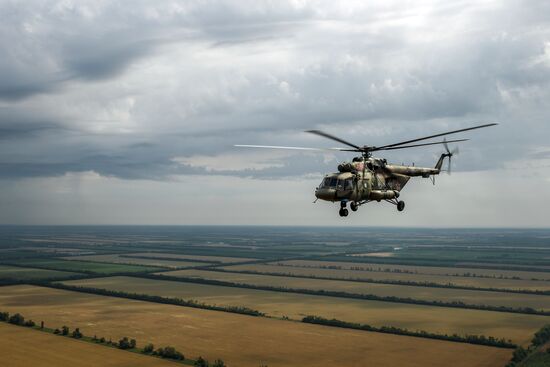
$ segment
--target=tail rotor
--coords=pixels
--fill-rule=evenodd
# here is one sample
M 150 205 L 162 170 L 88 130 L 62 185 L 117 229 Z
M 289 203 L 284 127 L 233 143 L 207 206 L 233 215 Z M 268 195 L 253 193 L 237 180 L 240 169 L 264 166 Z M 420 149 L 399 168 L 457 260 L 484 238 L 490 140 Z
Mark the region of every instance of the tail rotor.
M 448 157 L 448 168 L 447 170 L 448 174 L 451 174 L 451 170 L 452 156 L 459 153 L 459 148 L 457 147 L 455 147 L 452 151 L 450 150 L 448 145 L 446 139 L 444 139 L 443 144 L 445 149 L 447 153 L 446 152 L 445 156 Z

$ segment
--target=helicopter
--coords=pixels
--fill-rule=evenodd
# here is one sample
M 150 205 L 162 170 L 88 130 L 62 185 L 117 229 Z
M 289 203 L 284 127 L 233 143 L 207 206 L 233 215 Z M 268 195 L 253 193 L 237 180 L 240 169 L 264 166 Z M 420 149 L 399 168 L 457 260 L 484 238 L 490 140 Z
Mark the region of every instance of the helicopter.
M 338 137 L 319 130 L 307 130 L 306 132 L 320 136 L 340 143 L 349 147 L 346 148 L 318 148 L 296 147 L 253 145 L 234 145 L 238 147 L 253 148 L 286 149 L 309 151 L 339 151 L 360 153 L 360 155 L 353 158 L 351 162 L 343 162 L 338 165 L 338 172 L 327 174 L 315 191 L 316 201 L 321 200 L 340 203 L 339 214 L 342 218 L 349 215 L 347 204 L 354 213 L 363 205 L 374 201 L 379 202 L 383 201 L 395 205 L 399 213 L 405 209 L 405 201 L 399 200 L 401 191 L 410 179 L 412 177 L 430 178 L 435 185 L 435 176 L 441 174 L 444 161 L 448 159 L 448 167 L 446 171 L 450 174 L 452 157 L 458 153 L 458 148 L 450 150 L 448 144 L 466 141 L 470 139 L 461 139 L 447 140 L 415 144 L 414 143 L 448 135 L 498 125 L 498 123 L 485 124 L 423 137 L 381 146 L 356 145 Z M 373 157 L 372 152 L 404 149 L 443 144 L 445 152 L 441 154 L 434 168 L 389 164 L 386 159 Z

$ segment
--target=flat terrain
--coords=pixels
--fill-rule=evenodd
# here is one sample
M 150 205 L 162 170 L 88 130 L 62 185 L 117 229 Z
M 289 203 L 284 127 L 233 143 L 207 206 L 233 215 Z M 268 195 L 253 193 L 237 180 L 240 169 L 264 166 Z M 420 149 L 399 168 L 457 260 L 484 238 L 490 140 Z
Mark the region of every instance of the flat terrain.
M 550 296 L 467 290 L 427 287 L 379 284 L 332 280 L 328 280 L 249 274 L 229 273 L 191 269 L 163 273 L 163 275 L 178 277 L 193 277 L 264 286 L 271 286 L 303 289 L 340 291 L 361 294 L 373 294 L 379 296 L 392 296 L 405 297 L 424 300 L 436 300 L 449 302 L 460 301 L 470 304 L 478 304 L 513 307 L 531 307 L 537 309 L 550 309 Z
M 77 273 L 61 271 L 40 269 L 31 268 L 15 267 L 17 266 L 0 265 L 0 279 L 32 280 L 41 279 L 48 279 L 68 277 L 75 275 L 79 275 Z
M 179 259 L 192 260 L 199 260 L 216 263 L 232 263 L 239 262 L 257 260 L 253 258 L 232 257 L 220 256 L 197 255 L 185 254 L 164 253 L 156 252 L 143 252 L 141 253 L 134 253 L 130 255 L 147 257 L 156 258 L 154 257 L 166 258 L 170 258 L 175 260 Z
M 17 261 L 17 264 L 32 267 L 32 266 L 51 268 L 56 270 L 69 271 L 93 272 L 100 274 L 109 274 L 123 272 L 134 272 L 155 271 L 155 269 L 162 270 L 162 269 L 153 267 L 145 266 L 132 265 L 112 264 L 96 262 L 64 260 L 58 259 L 40 259 L 36 260 L 30 259 L 32 260 L 25 260 Z
M 69 338 L 54 335 L 36 330 L 15 326 L 1 322 L 0 327 L 0 360 L 2 367 L 25 367 L 29 366 L 50 367 L 98 367 L 174 367 L 179 365 L 174 363 L 138 354 L 98 345 Z
M 414 273 L 443 275 L 454 274 L 460 275 L 469 274 L 473 274 L 498 278 L 503 277 L 507 278 L 536 279 L 550 280 L 550 272 L 536 272 L 530 271 L 526 267 L 526 271 L 495 269 L 485 269 L 461 267 L 420 266 L 410 265 L 383 264 L 363 262 L 346 262 L 307 260 L 290 260 L 279 263 L 284 264 L 311 267 L 328 267 L 344 269 L 364 269 L 368 268 L 384 270 L 406 271 Z
M 202 262 L 181 261 L 175 260 L 174 261 L 159 259 L 149 259 L 126 257 L 116 254 L 111 254 L 107 255 L 90 255 L 82 256 L 64 257 L 65 260 L 78 260 L 100 262 L 106 263 L 129 264 L 145 265 L 172 268 L 181 268 L 195 266 L 208 265 Z
M 245 265 L 226 266 L 225 269 L 236 271 L 251 271 L 265 273 L 290 274 L 301 276 L 310 276 L 330 278 L 349 279 L 364 279 L 400 281 L 427 282 L 441 284 L 451 284 L 459 286 L 465 286 L 483 288 L 489 288 L 537 290 L 541 290 L 545 291 L 550 290 L 550 281 L 544 281 L 517 279 L 508 279 L 469 277 L 463 277 L 446 275 L 426 274 L 416 274 L 399 272 L 369 271 L 338 269 L 286 266 L 282 266 L 273 264 L 249 264 Z
M 376 326 L 393 326 L 417 330 L 424 330 L 441 333 L 480 334 L 513 340 L 518 343 L 527 343 L 544 322 L 550 322 L 550 317 L 427 306 L 350 299 L 276 292 L 168 281 L 162 281 L 128 277 L 111 277 L 62 282 L 68 284 L 147 294 L 196 300 L 209 304 L 237 306 L 246 306 L 263 312 L 271 316 L 280 317 L 286 316 L 299 321 L 306 315 L 314 315 L 354 322 L 366 323 Z
M 20 312 L 29 318 L 39 321 L 44 320 L 47 326 L 54 327 L 61 325 L 78 326 L 85 335 L 95 334 L 115 339 L 125 336 L 136 338 L 139 344 L 151 342 L 157 345 L 173 345 L 192 358 L 201 354 L 209 359 L 223 358 L 229 366 L 257 367 L 262 362 L 270 367 L 283 366 L 326 367 L 343 366 L 365 366 L 365 360 L 372 366 L 408 366 L 501 367 L 510 357 L 512 351 L 504 349 L 377 333 L 373 333 L 233 314 L 78 293 L 31 286 L 11 286 L 0 289 L 0 309 L 12 312 Z M 19 350 L 29 344 L 42 353 L 45 345 L 29 343 L 25 340 L 6 345 L 8 351 Z M 84 360 L 92 357 L 93 353 L 72 353 Z M 107 365 L 97 362 L 93 365 Z

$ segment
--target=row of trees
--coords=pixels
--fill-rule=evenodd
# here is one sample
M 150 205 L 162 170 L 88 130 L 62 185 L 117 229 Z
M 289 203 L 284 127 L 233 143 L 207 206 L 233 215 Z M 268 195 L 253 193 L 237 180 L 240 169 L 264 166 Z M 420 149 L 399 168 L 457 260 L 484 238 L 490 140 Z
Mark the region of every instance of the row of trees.
M 295 264 L 291 264 L 278 262 L 274 265 L 288 267 L 321 269 L 344 270 L 389 273 L 423 275 L 439 275 L 451 277 L 461 277 L 482 278 L 495 279 L 518 280 L 525 279 L 518 276 L 506 276 L 502 274 L 482 274 L 470 272 L 458 273 L 459 272 L 449 273 L 444 273 L 438 274 L 422 272 L 415 270 L 396 268 L 387 268 L 367 266 L 351 266 L 347 268 L 337 265 L 315 265 Z M 545 280 L 545 279 L 531 278 L 526 280 Z
M 425 259 L 417 258 L 403 259 L 374 257 L 370 257 L 366 260 L 370 263 L 374 263 L 384 265 L 396 265 L 419 266 L 451 267 L 458 268 L 474 268 L 479 269 L 502 270 L 525 271 L 526 269 L 523 265 L 529 265 L 529 271 L 544 272 L 550 272 L 550 269 L 542 267 L 535 267 L 538 265 L 546 265 L 544 264 L 537 264 L 527 261 L 520 263 L 498 262 L 494 261 L 493 264 L 481 263 L 460 264 L 460 262 L 454 259 Z M 365 258 L 355 258 L 352 256 L 338 255 L 325 257 L 324 256 L 323 261 L 349 262 L 360 263 L 365 263 Z
M 510 361 L 505 367 L 513 367 L 520 366 L 523 361 L 533 354 L 538 352 L 540 348 L 545 344 L 550 341 L 550 324 L 544 326 L 538 331 L 535 334 L 532 340 L 530 345 L 526 348 L 520 346 L 516 348 Z M 550 353 L 550 348 L 546 351 Z
M 11 315 L 7 312 L 0 312 L 0 321 L 8 322 L 15 325 L 29 327 L 34 327 L 36 323 L 32 320 L 25 320 L 25 319 L 21 314 L 17 313 L 13 315 Z
M 34 282 L 33 284 L 59 289 L 69 290 L 113 297 L 123 298 L 139 300 L 157 303 L 175 305 L 203 309 L 221 311 L 248 315 L 253 316 L 264 316 L 265 314 L 256 310 L 241 306 L 225 306 L 211 305 L 199 302 L 195 300 L 184 300 L 179 298 L 165 297 L 153 295 L 134 293 L 96 288 L 69 285 L 60 283 L 50 283 L 44 282 L 38 283 Z M 141 277 L 148 277 L 153 275 L 146 274 Z
M 117 257 L 121 258 L 142 259 L 151 260 L 155 260 L 178 261 L 186 261 L 198 263 L 203 263 L 211 265 L 212 264 L 222 264 L 222 261 L 211 260 L 197 259 L 180 257 L 156 256 L 135 255 L 121 254 Z
M 91 341 L 99 344 L 103 344 L 116 347 L 123 350 L 133 350 L 138 351 L 144 354 L 155 356 L 166 359 L 181 361 L 185 360 L 185 355 L 171 346 L 155 348 L 153 344 L 148 344 L 140 350 L 137 350 L 137 340 L 126 337 L 121 338 L 117 343 L 113 343 L 110 338 L 108 341 L 105 337 L 98 338 L 95 334 Z M 34 327 L 35 323 L 31 320 L 25 321 L 25 317 L 18 313 L 11 315 L 7 312 L 0 312 L 0 321 L 7 322 L 16 325 L 30 327 Z M 70 327 L 63 325 L 61 329 L 57 328 L 53 331 L 54 334 L 79 339 L 85 338 L 83 334 L 78 327 L 71 332 Z M 226 367 L 224 361 L 220 359 L 215 360 L 213 364 L 211 364 L 201 356 L 194 362 L 194 366 L 199 367 Z M 42 322 L 40 327 L 44 329 Z
M 174 281 L 188 283 L 192 283 L 213 285 L 252 289 L 294 293 L 356 299 L 380 301 L 389 302 L 455 308 L 471 309 L 502 312 L 550 316 L 550 311 L 541 310 L 537 310 L 530 307 L 522 307 L 516 308 L 512 307 L 478 304 L 469 304 L 459 301 L 454 301 L 450 302 L 435 300 L 424 300 L 407 297 L 387 296 L 381 296 L 370 294 L 365 294 L 351 293 L 343 291 L 316 289 L 291 288 L 276 286 L 261 285 L 238 283 L 209 279 L 185 277 L 176 277 L 159 274 L 140 274 L 139 277 L 150 279 Z
M 366 324 L 355 323 L 347 322 L 335 319 L 328 319 L 317 316 L 307 316 L 302 319 L 302 322 L 337 327 L 377 332 L 400 335 L 419 337 L 449 341 L 466 343 L 506 348 L 515 348 L 518 346 L 509 340 L 508 341 L 503 338 L 499 339 L 491 336 L 477 335 L 466 335 L 462 336 L 457 334 L 447 335 L 449 334 L 438 334 L 425 331 L 412 331 L 407 329 L 388 326 L 376 327 Z
M 445 288 L 465 290 L 483 291 L 487 291 L 507 293 L 532 294 L 537 295 L 550 295 L 550 290 L 513 289 L 507 288 L 483 287 L 467 286 L 450 283 L 440 283 L 424 281 L 424 282 L 401 280 L 386 279 L 386 280 L 367 278 L 358 278 L 350 277 L 344 278 L 319 276 L 310 274 L 311 275 L 302 275 L 291 273 L 267 272 L 248 270 L 235 270 L 219 268 L 211 268 L 208 270 L 213 271 L 231 273 L 233 273 L 276 276 L 283 277 L 303 278 L 308 279 L 345 281 L 365 283 L 382 284 L 409 286 L 415 286 L 439 288 Z

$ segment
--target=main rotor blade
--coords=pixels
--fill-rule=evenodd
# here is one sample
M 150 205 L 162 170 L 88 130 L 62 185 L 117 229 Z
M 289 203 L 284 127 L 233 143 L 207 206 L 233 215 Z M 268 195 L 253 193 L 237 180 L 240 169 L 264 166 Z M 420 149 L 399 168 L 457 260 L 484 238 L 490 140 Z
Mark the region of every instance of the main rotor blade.
M 318 135 L 341 143 L 352 147 L 360 151 L 364 150 L 360 147 L 335 136 L 329 134 L 319 130 L 307 130 L 306 132 Z
M 452 134 L 477 129 L 488 127 L 498 125 L 498 123 L 491 123 L 489 124 L 481 125 L 463 129 L 456 130 L 424 137 L 406 141 L 401 142 L 374 148 L 374 149 L 371 150 L 379 150 L 391 147 L 399 146 L 400 145 L 407 144 L 419 141 Z
M 458 142 L 468 141 L 470 139 L 459 139 L 455 140 L 449 140 L 436 142 L 419 144 L 402 146 L 383 148 L 376 148 L 372 149 L 372 151 L 383 150 L 393 150 L 409 148 L 424 146 L 432 145 L 449 143 Z
M 274 146 L 254 145 L 234 145 L 235 147 L 256 148 L 278 149 L 294 150 L 313 151 L 340 151 L 344 149 L 336 148 L 316 148 L 300 147 L 278 146 Z

